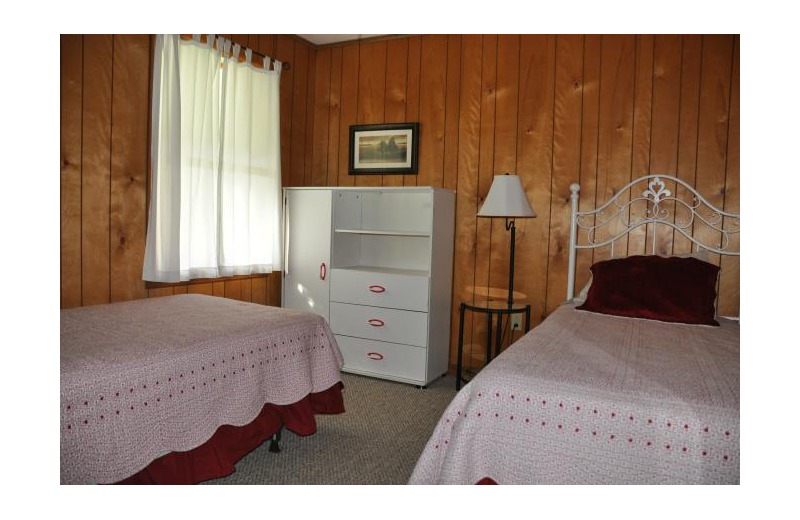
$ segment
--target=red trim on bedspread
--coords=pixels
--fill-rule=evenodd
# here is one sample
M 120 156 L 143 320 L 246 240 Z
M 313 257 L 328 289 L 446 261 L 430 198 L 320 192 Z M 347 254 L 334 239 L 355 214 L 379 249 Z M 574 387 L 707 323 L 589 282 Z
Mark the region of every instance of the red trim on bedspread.
M 235 463 L 270 437 L 284 427 L 299 435 L 309 435 L 316 432 L 315 414 L 336 414 L 344 412 L 342 390 L 343 384 L 339 382 L 325 391 L 309 394 L 298 402 L 288 405 L 277 405 L 266 403 L 257 417 L 250 423 L 240 427 L 228 425 L 220 426 L 210 439 L 196 448 L 185 452 L 172 452 L 153 461 L 145 468 L 136 474 L 121 481 L 117 484 L 192 484 L 215 478 L 227 476 L 235 472 Z
M 485 477 L 475 483 L 477 484 L 475 485 L 497 485 L 498 483 L 489 477 Z

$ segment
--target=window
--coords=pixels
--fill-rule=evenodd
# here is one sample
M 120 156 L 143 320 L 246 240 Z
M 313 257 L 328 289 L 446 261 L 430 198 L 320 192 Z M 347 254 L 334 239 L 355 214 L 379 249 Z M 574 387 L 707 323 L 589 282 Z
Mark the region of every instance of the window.
M 272 71 L 254 66 L 250 49 L 244 50 L 246 60 L 240 64 L 236 58 L 242 51 L 238 45 L 231 47 L 231 42 L 211 36 L 202 44 L 198 35 L 187 41 L 177 35 L 159 35 L 156 42 L 152 116 L 152 182 L 143 278 L 148 281 L 175 282 L 198 278 L 264 273 L 281 269 L 281 186 L 279 130 L 279 88 L 281 64 L 276 61 Z

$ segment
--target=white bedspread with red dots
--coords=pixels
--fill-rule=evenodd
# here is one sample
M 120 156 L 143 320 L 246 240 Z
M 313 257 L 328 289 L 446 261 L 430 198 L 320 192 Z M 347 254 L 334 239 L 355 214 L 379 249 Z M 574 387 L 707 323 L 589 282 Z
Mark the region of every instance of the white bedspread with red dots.
M 444 413 L 415 468 L 410 484 L 474 484 L 487 476 L 500 484 L 738 484 L 739 480 L 739 322 L 720 319 L 721 327 L 676 324 L 611 316 L 576 310 L 566 304 L 501 354 L 460 391 Z
M 266 402 L 281 405 L 295 403 L 311 393 L 324 391 L 339 382 L 343 357 L 324 318 L 308 313 L 195 294 L 188 294 L 63 310 L 61 314 L 61 439 L 60 474 L 62 483 L 114 483 L 140 471 L 156 458 L 169 452 L 191 450 L 207 441 L 219 426 L 226 424 L 239 426 L 251 423 Z

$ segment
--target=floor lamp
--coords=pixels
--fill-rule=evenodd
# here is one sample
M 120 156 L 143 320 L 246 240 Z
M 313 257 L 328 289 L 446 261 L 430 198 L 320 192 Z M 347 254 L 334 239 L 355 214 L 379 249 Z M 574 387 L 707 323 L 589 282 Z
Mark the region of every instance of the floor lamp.
M 508 303 L 509 309 L 513 303 L 514 269 L 515 259 L 515 218 L 535 218 L 536 214 L 528 200 L 518 176 L 507 173 L 503 175 L 495 175 L 488 194 L 477 215 L 478 217 L 495 218 L 505 218 L 506 229 L 511 231 Z

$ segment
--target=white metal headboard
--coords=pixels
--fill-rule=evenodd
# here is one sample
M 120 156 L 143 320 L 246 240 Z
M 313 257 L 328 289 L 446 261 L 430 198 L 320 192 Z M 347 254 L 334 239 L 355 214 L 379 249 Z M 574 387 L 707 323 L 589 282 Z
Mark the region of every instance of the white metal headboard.
M 731 236 L 739 233 L 740 215 L 722 211 L 709 202 L 690 185 L 675 176 L 654 174 L 644 176 L 634 180 L 616 192 L 614 196 L 601 206 L 591 210 L 578 211 L 580 185 L 576 183 L 571 184 L 571 219 L 567 299 L 572 299 L 574 291 L 576 255 L 578 249 L 592 249 L 610 245 L 613 258 L 613 246 L 616 241 L 642 225 L 653 224 L 652 254 L 655 254 L 657 230 L 659 224 L 678 231 L 699 248 L 723 255 L 739 255 L 740 251 L 730 251 Z M 705 244 L 695 238 L 694 225 L 705 226 L 721 238 L 716 245 Z M 670 180 L 686 188 L 691 195 L 691 203 L 676 197 L 667 189 L 664 180 Z M 620 202 L 620 197 L 638 183 L 644 188 L 639 197 L 633 197 L 628 201 Z M 684 219 L 678 220 L 677 211 L 672 212 L 661 203 L 674 200 L 676 210 L 680 207 L 685 207 L 689 215 Z M 611 224 L 616 222 L 621 225 L 622 230 L 606 239 L 597 240 L 596 231 L 605 227 L 611 234 L 616 230 Z M 633 204 L 644 200 L 644 211 L 638 215 L 634 213 Z M 586 244 L 579 244 L 579 230 L 586 231 Z M 705 217 L 700 212 L 708 212 Z

